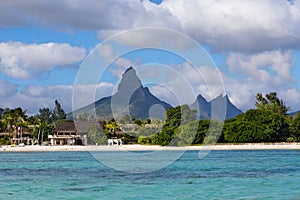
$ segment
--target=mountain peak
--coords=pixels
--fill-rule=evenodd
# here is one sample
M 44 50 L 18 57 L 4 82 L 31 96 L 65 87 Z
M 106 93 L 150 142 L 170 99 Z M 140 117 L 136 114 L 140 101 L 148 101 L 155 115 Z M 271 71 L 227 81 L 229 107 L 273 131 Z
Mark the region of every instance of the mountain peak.
M 133 67 L 129 67 L 123 74 L 121 80 L 119 84 L 117 93 L 111 96 L 105 97 L 99 100 L 92 104 L 82 108 L 77 111 L 74 111 L 74 116 L 78 116 L 85 112 L 89 113 L 94 109 L 96 113 L 97 119 L 108 119 L 114 117 L 116 120 L 128 114 L 135 117 L 139 119 L 145 119 L 151 117 L 152 113 L 150 112 L 155 106 L 160 105 L 164 109 L 171 108 L 172 106 L 156 97 L 150 92 L 148 88 L 143 86 L 141 81 L 137 75 L 136 71 Z M 161 116 L 163 120 L 164 115 Z
M 138 77 L 136 73 L 136 70 L 132 67 L 130 67 L 123 73 L 122 78 L 118 86 L 118 92 L 122 92 L 131 93 L 132 95 L 133 91 L 134 91 L 139 88 L 143 86 L 142 85 L 141 81 Z
M 207 102 L 207 101 L 202 95 L 198 95 L 197 97 L 197 101 L 200 101 Z
M 123 74 L 123 75 L 129 72 L 130 71 L 134 71 L 136 73 L 135 69 L 131 66 L 128 68 L 127 68 Z
M 221 108 L 224 106 L 226 106 L 226 113 L 225 118 L 227 119 L 235 117 L 240 114 L 242 113 L 242 111 L 232 104 L 227 94 L 221 94 L 209 102 L 207 102 L 205 98 L 200 95 L 199 94 L 196 100 L 191 106 L 193 109 L 197 109 L 199 111 L 198 116 L 198 118 L 202 119 L 206 119 L 211 117 L 212 113 L 211 108 L 212 110 L 212 104 L 214 104 L 215 108 L 215 109 L 219 107 Z

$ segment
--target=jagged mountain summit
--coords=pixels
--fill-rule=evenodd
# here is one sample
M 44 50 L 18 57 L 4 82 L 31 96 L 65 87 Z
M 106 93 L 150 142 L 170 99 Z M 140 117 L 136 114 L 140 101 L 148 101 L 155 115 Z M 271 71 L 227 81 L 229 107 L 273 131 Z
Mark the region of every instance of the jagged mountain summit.
M 242 111 L 238 109 L 235 105 L 233 105 L 227 95 L 223 96 L 222 94 L 217 97 L 209 102 L 203 97 L 200 94 L 195 101 L 191 106 L 192 109 L 195 109 L 199 111 L 197 115 L 198 119 L 210 119 L 212 116 L 212 105 L 216 106 L 215 113 L 217 117 L 221 119 L 223 118 L 228 119 L 233 118 L 243 113 Z M 223 109 L 218 110 L 218 106 L 225 106 L 226 110 L 226 113 L 221 113 Z
M 165 109 L 172 108 L 172 106 L 156 97 L 150 92 L 148 88 L 143 86 L 141 81 L 137 75 L 134 68 L 130 67 L 124 73 L 118 86 L 118 90 L 115 94 L 111 96 L 105 97 L 89 105 L 74 111 L 68 115 L 68 118 L 73 118 L 77 119 L 78 116 L 82 116 L 84 113 L 95 114 L 97 119 L 109 119 L 114 118 L 118 119 L 128 114 L 128 115 L 133 116 L 140 119 L 144 119 L 149 118 L 149 111 L 153 106 L 158 105 Z M 227 95 L 221 95 L 209 102 L 203 97 L 200 94 L 195 101 L 190 107 L 192 109 L 199 110 L 198 119 L 210 119 L 212 116 L 212 105 L 219 106 L 224 103 L 226 106 L 226 113 L 220 113 L 219 118 L 223 119 L 225 114 L 225 119 L 233 118 L 242 113 L 242 111 L 232 104 Z
M 78 110 L 73 112 L 73 116 L 78 116 L 84 113 L 91 113 L 95 108 L 95 112 L 98 119 L 109 119 L 113 117 L 118 118 L 125 116 L 127 114 L 135 117 L 140 119 L 144 119 L 149 118 L 149 111 L 152 106 L 157 105 L 161 106 L 165 109 L 171 108 L 172 106 L 156 97 L 151 93 L 147 87 L 143 87 L 141 81 L 138 77 L 134 68 L 130 67 L 124 73 L 119 84 L 117 93 L 111 96 L 102 98 L 94 103 Z

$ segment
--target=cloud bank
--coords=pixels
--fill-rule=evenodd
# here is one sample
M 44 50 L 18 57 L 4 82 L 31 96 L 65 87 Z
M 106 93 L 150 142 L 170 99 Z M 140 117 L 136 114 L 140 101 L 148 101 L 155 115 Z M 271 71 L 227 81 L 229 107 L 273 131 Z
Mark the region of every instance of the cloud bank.
M 100 1 L 86 0 L 62 0 L 44 1 L 34 0 L 30 3 L 19 0 L 2 2 L 0 8 L 0 25 L 3 27 L 11 27 L 32 25 L 67 30 L 98 30 L 101 38 L 105 37 L 120 30 L 152 26 L 169 28 L 179 30 L 191 36 L 201 43 L 209 45 L 217 51 L 238 51 L 255 52 L 281 48 L 284 49 L 298 49 L 300 45 L 300 2 L 297 0 L 293 1 L 281 0 L 267 0 L 263 1 L 257 0 L 246 0 L 242 1 L 230 0 L 193 0 L 189 1 L 173 0 L 165 0 L 159 5 L 146 1 L 138 1 L 126 0 L 118 1 L 104 0 Z
M 0 72 L 14 78 L 21 79 L 29 79 L 35 77 L 43 72 L 48 72 L 56 66 L 74 64 L 82 60 L 85 56 L 85 48 L 73 47 L 68 44 L 64 43 L 56 43 L 32 44 L 26 44 L 18 42 L 2 42 L 0 45 Z
M 3 1 L 0 6 L 0 26 L 4 28 L 33 26 L 50 28 L 58 31 L 91 30 L 96 31 L 100 41 L 120 31 L 134 28 L 151 27 L 171 28 L 187 34 L 203 45 L 207 45 L 213 53 L 226 55 L 225 64 L 229 71 L 223 72 L 225 87 L 232 101 L 240 108 L 245 110 L 254 105 L 256 92 L 264 92 L 277 91 L 279 97 L 284 99 L 294 109 L 299 109 L 300 92 L 295 86 L 298 77 L 291 72 L 295 64 L 294 52 L 299 53 L 300 41 L 300 0 L 245 0 L 241 1 L 231 0 L 192 0 L 188 1 L 176 0 L 166 0 L 157 5 L 146 0 L 142 1 L 122 0 L 118 1 L 104 0 L 100 1 L 86 0 L 60 0 L 46 1 L 34 0 L 29 3 L 21 0 Z M 18 42 L 1 42 L 0 47 L 0 71 L 7 76 L 17 79 L 31 79 L 58 66 L 80 63 L 87 53 L 84 48 L 72 46 L 66 43 L 27 44 Z M 51 105 L 54 97 L 65 99 L 69 93 L 71 98 L 71 86 L 62 85 L 41 87 L 29 86 L 22 91 L 18 90 L 16 84 L 10 82 L 0 81 L 0 95 L 5 103 L 0 107 L 11 107 L 16 106 L 21 102 L 25 105 L 35 106 Z M 119 77 L 127 66 L 138 63 L 121 57 L 116 64 L 117 68 L 111 71 L 115 77 Z M 133 42 L 147 42 L 147 35 L 135 36 Z M 195 80 L 193 84 L 198 87 L 199 93 L 207 90 L 205 86 Z M 213 76 L 213 71 L 201 67 L 202 73 Z M 178 69 L 181 73 L 187 73 L 184 62 Z M 44 90 L 53 91 L 52 97 L 40 91 Z M 213 96 L 221 89 L 216 87 L 212 92 Z M 164 89 L 160 88 L 156 93 L 163 93 Z M 107 56 L 112 56 L 108 48 Z

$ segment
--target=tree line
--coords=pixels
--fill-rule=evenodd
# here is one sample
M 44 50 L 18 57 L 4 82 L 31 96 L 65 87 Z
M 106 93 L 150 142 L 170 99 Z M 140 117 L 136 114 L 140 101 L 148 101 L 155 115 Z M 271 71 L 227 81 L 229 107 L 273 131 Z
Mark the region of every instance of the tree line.
M 161 132 L 148 136 L 142 136 L 143 140 L 138 140 L 142 144 L 147 144 L 170 145 L 180 146 L 202 144 L 210 144 L 215 142 L 222 143 L 251 143 L 274 142 L 300 142 L 300 112 L 294 116 L 288 115 L 289 107 L 281 100 L 277 96 L 276 92 L 272 92 L 264 96 L 260 93 L 256 95 L 256 109 L 251 109 L 242 114 L 238 115 L 237 117 L 226 120 L 224 123 L 216 120 L 210 120 L 206 119 L 202 120 L 196 120 L 196 112 L 190 109 L 187 105 L 179 106 L 175 108 L 171 108 L 167 110 L 166 121 Z
M 54 127 L 54 122 L 61 120 L 66 120 L 66 113 L 62 108 L 60 103 L 56 99 L 54 104 L 54 109 L 52 110 L 49 108 L 40 108 L 38 114 L 31 116 L 27 116 L 27 110 L 24 110 L 20 107 L 12 109 L 7 108 L 5 109 L 1 109 L 0 124 L 0 133 L 6 133 L 0 136 L 0 144 L 5 145 L 10 144 L 9 138 L 15 137 L 21 133 L 25 133 L 28 132 L 32 133 L 32 136 L 36 139 L 36 143 L 40 143 L 48 140 L 48 135 L 51 134 Z
M 125 143 L 132 143 L 179 146 L 203 144 L 210 144 L 215 142 L 224 143 L 249 143 L 272 142 L 300 142 L 300 112 L 294 116 L 287 115 L 290 108 L 281 100 L 274 91 L 264 96 L 260 93 L 256 95 L 255 109 L 251 109 L 241 114 L 234 118 L 229 119 L 224 122 L 209 119 L 199 120 L 196 119 L 196 111 L 185 105 L 178 106 L 174 108 L 167 109 L 164 124 L 161 120 L 149 119 L 143 120 L 128 116 L 125 116 L 118 121 L 112 119 L 105 122 L 104 130 L 100 130 L 96 127 L 90 127 L 88 133 L 91 143 L 105 144 L 108 138 L 115 137 L 122 138 Z M 0 118 L 0 132 L 5 132 L 10 134 L 0 137 L 0 144 L 9 144 L 8 138 L 16 135 L 18 131 L 18 127 L 25 129 L 32 129 L 33 136 L 37 139 L 39 143 L 48 139 L 48 135 L 52 132 L 55 121 L 66 120 L 66 115 L 59 102 L 56 99 L 54 109 L 44 108 L 39 109 L 39 113 L 33 116 L 28 117 L 26 114 L 27 111 L 20 108 L 1 110 L 2 114 Z M 129 132 L 123 131 L 121 124 L 127 124 L 130 123 L 140 127 L 138 132 Z M 85 120 L 88 112 L 82 116 Z M 150 128 L 145 125 L 150 124 Z

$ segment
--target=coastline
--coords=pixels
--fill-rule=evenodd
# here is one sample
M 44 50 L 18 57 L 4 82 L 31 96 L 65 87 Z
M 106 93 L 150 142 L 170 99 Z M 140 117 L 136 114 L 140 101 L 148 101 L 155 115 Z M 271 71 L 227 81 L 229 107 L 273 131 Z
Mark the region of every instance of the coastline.
M 212 150 L 300 150 L 300 143 L 253 143 L 249 144 L 219 144 L 208 146 L 196 146 L 174 147 L 169 146 L 147 145 L 136 145 L 138 144 L 133 145 L 111 146 L 28 146 L 22 147 L 0 146 L 0 152 L 42 152 L 65 151 L 69 152 L 92 151 L 146 151 L 169 150 L 180 150 L 184 151 L 191 150 L 205 150 L 203 151 Z

